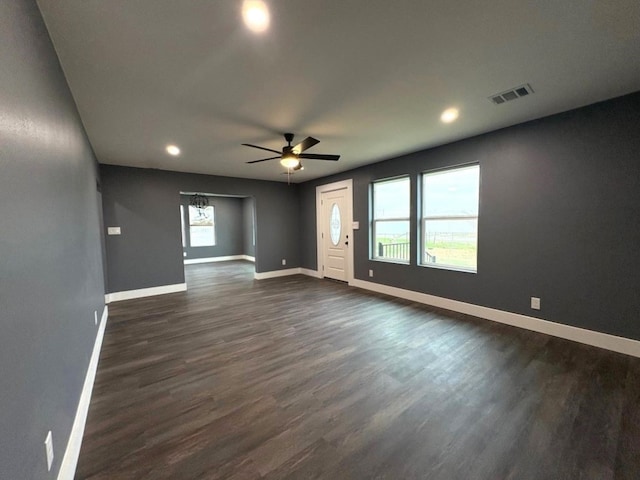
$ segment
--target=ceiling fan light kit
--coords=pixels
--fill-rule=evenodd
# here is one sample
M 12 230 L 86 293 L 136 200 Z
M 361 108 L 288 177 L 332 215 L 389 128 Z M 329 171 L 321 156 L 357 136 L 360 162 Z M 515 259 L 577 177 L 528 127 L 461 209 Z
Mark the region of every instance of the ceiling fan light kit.
M 243 144 L 241 145 L 268 151 L 280 155 L 263 159 L 245 162 L 249 164 L 271 160 L 280 159 L 280 164 L 287 169 L 288 174 L 304 168 L 300 160 L 304 159 L 336 161 L 341 157 L 339 155 L 317 154 L 312 154 L 302 153 L 320 142 L 312 137 L 308 137 L 298 144 L 294 146 L 290 145 L 294 137 L 293 133 L 285 133 L 284 137 L 287 144 L 282 148 L 282 152 L 272 149 L 251 144 Z
M 288 169 L 297 169 L 297 168 L 300 164 L 300 162 L 298 158 L 293 154 L 289 154 L 284 156 L 283 156 L 280 162 L 281 165 Z

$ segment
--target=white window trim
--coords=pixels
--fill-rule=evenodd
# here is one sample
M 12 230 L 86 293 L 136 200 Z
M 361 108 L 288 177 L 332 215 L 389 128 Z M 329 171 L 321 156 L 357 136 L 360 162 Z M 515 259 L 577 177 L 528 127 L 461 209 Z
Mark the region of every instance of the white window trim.
M 371 223 L 370 232 L 371 236 L 370 243 L 370 247 L 371 251 L 370 260 L 404 265 L 409 265 L 411 262 L 411 221 L 410 217 L 411 205 L 411 198 L 409 198 L 409 216 L 405 217 L 384 218 L 378 219 L 375 218 L 375 185 L 388 182 L 392 182 L 402 180 L 408 180 L 411 189 L 411 179 L 410 175 L 402 175 L 389 178 L 385 178 L 376 180 L 371 183 Z M 384 257 L 378 256 L 378 246 L 376 243 L 376 235 L 377 223 L 392 222 L 395 221 L 406 221 L 409 225 L 409 238 L 407 244 L 409 249 L 407 261 L 400 258 Z
M 426 216 L 422 213 L 424 209 L 424 178 L 431 174 L 440 173 L 468 168 L 477 166 L 479 174 L 478 183 L 480 180 L 479 163 L 471 163 L 473 164 L 458 165 L 435 170 L 422 172 L 420 177 L 419 202 L 421 214 L 419 220 L 420 224 L 418 262 L 418 266 L 467 273 L 477 274 L 477 255 L 476 258 L 476 268 L 466 268 L 454 265 L 432 263 L 425 260 L 427 253 L 425 247 L 426 222 L 429 220 L 476 220 L 476 232 L 479 215 L 440 215 Z M 478 239 L 476 239 L 476 256 L 478 247 Z

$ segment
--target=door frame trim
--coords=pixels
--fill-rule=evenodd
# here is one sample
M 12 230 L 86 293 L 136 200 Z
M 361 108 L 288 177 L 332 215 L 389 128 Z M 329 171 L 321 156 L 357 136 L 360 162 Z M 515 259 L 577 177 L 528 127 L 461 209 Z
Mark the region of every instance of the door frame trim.
M 349 243 L 347 251 L 347 284 L 352 285 L 354 278 L 354 268 L 353 215 L 353 178 L 345 180 L 322 185 L 316 187 L 316 239 L 317 261 L 317 269 L 319 278 L 324 278 L 322 242 L 322 219 L 321 194 L 338 190 L 346 189 L 347 206 L 345 231 L 349 236 Z

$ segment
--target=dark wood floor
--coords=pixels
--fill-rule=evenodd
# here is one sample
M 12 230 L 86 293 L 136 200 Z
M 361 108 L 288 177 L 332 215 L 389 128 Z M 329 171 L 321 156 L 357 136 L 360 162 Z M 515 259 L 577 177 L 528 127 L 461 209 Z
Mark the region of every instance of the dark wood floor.
M 77 479 L 453 479 L 640 479 L 640 360 L 590 347 L 355 289 L 338 283 L 301 276 L 253 281 L 253 265 L 241 262 L 187 266 L 188 292 L 112 304 L 77 472 Z

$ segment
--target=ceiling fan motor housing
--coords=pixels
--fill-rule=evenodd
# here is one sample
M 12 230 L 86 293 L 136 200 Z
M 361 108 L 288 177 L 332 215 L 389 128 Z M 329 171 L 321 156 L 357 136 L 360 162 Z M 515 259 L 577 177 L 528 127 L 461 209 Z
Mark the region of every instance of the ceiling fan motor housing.
M 283 157 L 287 157 L 296 156 L 295 152 L 293 152 L 293 147 L 291 146 L 284 146 L 282 151 Z

